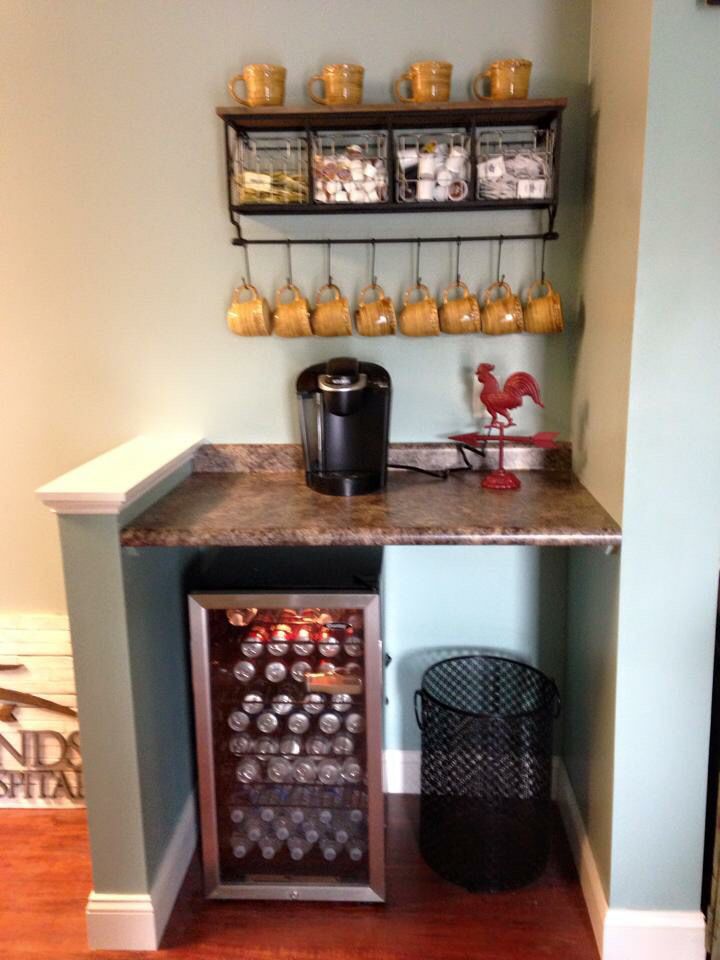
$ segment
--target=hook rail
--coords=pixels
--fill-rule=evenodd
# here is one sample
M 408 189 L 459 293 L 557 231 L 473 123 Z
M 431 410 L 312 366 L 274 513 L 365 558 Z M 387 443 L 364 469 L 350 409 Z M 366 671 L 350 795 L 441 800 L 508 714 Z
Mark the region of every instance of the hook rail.
M 337 238 L 330 241 L 332 245 L 401 244 L 457 243 L 459 241 L 463 243 L 498 242 L 502 240 L 502 244 L 518 241 L 553 241 L 559 239 L 559 234 L 555 231 L 522 234 L 499 234 L 458 236 L 394 237 L 367 237 Z M 285 247 L 310 245 L 327 246 L 329 241 L 325 238 L 305 239 L 242 239 L 234 238 L 232 244 L 238 246 L 287 246 Z

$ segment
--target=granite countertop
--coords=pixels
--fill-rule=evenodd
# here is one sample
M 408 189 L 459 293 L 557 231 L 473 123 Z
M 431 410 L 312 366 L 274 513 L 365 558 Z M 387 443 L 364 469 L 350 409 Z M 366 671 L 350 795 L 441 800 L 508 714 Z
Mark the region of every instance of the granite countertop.
M 568 451 L 554 451 L 548 462 L 551 469 L 523 469 L 520 491 L 502 492 L 482 490 L 480 472 L 454 473 L 447 480 L 392 470 L 384 492 L 348 498 L 324 496 L 308 488 L 298 464 L 298 450 L 290 445 L 203 447 L 196 458 L 194 473 L 120 532 L 123 546 L 273 546 L 431 544 L 526 544 L 542 546 L 618 546 L 621 541 L 621 528 L 567 469 Z M 433 467 L 458 463 L 453 446 L 439 445 L 408 445 L 402 452 L 402 461 Z M 537 464 L 537 451 L 529 451 L 523 463 Z

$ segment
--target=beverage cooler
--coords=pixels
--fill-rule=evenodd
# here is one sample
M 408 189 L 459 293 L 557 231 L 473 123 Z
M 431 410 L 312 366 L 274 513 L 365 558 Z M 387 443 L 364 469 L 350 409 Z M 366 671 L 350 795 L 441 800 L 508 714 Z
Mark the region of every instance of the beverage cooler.
M 384 814 L 382 784 L 382 659 L 378 593 L 362 592 L 299 593 L 194 593 L 189 598 L 204 875 L 207 896 L 218 898 L 380 901 L 384 900 Z

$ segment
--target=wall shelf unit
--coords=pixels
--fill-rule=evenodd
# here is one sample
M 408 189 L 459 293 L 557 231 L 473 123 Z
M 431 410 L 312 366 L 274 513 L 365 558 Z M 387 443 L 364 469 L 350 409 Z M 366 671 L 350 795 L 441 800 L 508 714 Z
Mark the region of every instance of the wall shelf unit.
M 242 216 L 312 215 L 463 212 L 484 212 L 517 209 L 547 211 L 547 230 L 525 235 L 521 239 L 555 239 L 554 222 L 559 196 L 559 166 L 562 114 L 567 102 L 564 98 L 538 100 L 486 101 L 412 105 L 389 104 L 363 105 L 338 108 L 318 106 L 253 108 L 219 106 L 216 111 L 224 123 L 228 212 L 236 233 L 234 245 L 254 244 L 242 234 Z M 526 151 L 524 136 L 542 144 L 543 174 L 536 189 L 542 196 L 484 197 L 491 180 L 481 178 L 478 167 L 487 157 L 488 150 L 507 159 Z M 332 202 L 333 194 L 320 201 L 327 163 L 334 164 L 335 155 L 324 153 L 328 144 L 343 142 L 341 163 L 349 182 L 348 168 L 354 147 L 353 136 L 361 143 L 374 143 L 370 163 L 380 170 L 381 185 L 373 201 L 352 202 L 349 186 L 338 185 L 344 202 Z M 453 143 L 463 144 L 456 151 L 463 157 L 465 169 L 457 175 L 464 185 L 458 188 L 459 199 L 426 199 L 420 196 L 421 170 L 411 179 L 417 160 L 436 148 L 439 163 L 454 151 Z M 435 138 L 442 144 L 446 146 L 432 147 Z M 499 234 L 482 239 L 501 239 Z

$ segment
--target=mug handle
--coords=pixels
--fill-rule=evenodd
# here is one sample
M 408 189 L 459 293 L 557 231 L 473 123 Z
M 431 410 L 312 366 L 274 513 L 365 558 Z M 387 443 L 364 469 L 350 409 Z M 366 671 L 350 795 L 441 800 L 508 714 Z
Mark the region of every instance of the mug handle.
M 512 295 L 512 291 L 509 285 L 504 281 L 496 281 L 486 288 L 483 294 L 483 300 L 486 304 L 490 302 L 490 296 L 492 291 L 496 289 L 504 289 L 507 295 Z
M 374 290 L 378 291 L 378 295 L 377 299 L 381 299 L 385 296 L 383 288 L 377 284 L 369 284 L 361 290 L 358 296 L 358 304 L 361 306 L 365 305 L 365 295 L 367 291 Z
M 252 292 L 254 299 L 260 299 L 257 289 L 254 285 L 247 283 L 243 283 L 235 288 L 233 292 L 233 302 L 240 302 L 240 296 L 244 291 L 249 290 Z
M 490 100 L 494 98 L 486 96 L 481 92 L 478 92 L 477 86 L 479 81 L 482 84 L 485 79 L 490 79 L 491 75 L 491 69 L 477 73 L 472 82 L 471 89 L 475 98 L 479 100 Z
M 536 288 L 540 288 L 544 286 L 547 288 L 547 295 L 549 296 L 554 294 L 554 289 L 548 279 L 543 280 L 537 280 L 532 284 L 528 290 L 527 299 L 529 304 L 533 300 L 532 293 Z
M 244 82 L 244 77 L 242 73 L 234 76 L 228 83 L 228 90 L 233 99 L 240 104 L 246 106 L 250 106 L 249 101 L 240 97 L 235 91 L 235 87 L 238 82 Z
M 406 97 L 402 95 L 400 88 L 404 81 L 411 82 L 411 73 L 405 73 L 394 81 L 394 94 L 397 101 L 404 103 L 416 103 L 414 96 Z
M 424 295 L 424 299 L 429 300 L 431 299 L 429 290 L 426 285 L 421 283 L 407 289 L 405 292 L 403 299 L 403 305 L 407 306 L 409 302 L 409 296 L 417 290 L 420 290 Z
M 326 97 L 323 98 L 316 96 L 313 90 L 313 86 L 316 81 L 320 81 L 324 83 L 322 75 L 314 75 L 307 81 L 306 88 L 308 95 L 312 101 L 321 105 L 327 105 L 328 102 Z
M 451 291 L 454 291 L 460 289 L 463 291 L 465 297 L 469 297 L 469 290 L 465 282 L 460 280 L 446 287 L 443 293 L 443 304 L 447 304 L 449 299 L 447 294 Z
M 295 301 L 303 299 L 296 285 L 288 283 L 286 284 L 277 289 L 275 295 L 276 309 L 280 304 L 282 295 L 287 289 L 293 292 Z
M 319 303 L 322 295 L 326 290 L 332 290 L 334 293 L 333 301 L 339 301 L 341 298 L 341 293 L 336 284 L 329 283 L 322 286 L 317 292 L 315 300 L 316 307 Z

